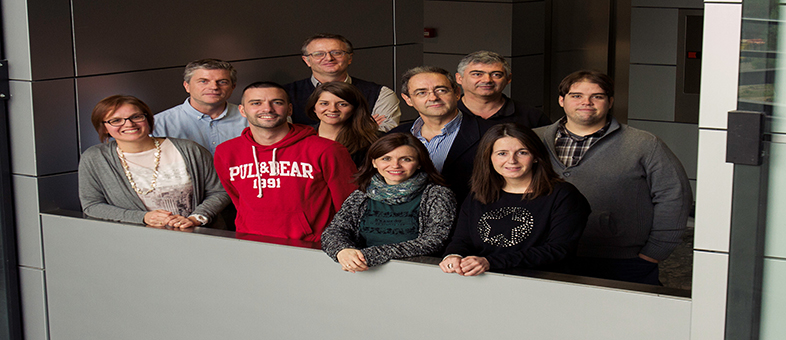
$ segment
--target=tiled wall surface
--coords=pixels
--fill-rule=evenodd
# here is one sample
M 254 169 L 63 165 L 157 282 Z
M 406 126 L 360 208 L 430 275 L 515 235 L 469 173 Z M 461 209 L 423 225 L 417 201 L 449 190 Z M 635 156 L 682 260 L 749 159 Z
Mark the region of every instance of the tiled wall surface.
M 697 175 L 696 171 L 698 138 L 698 128 L 696 124 L 684 123 L 676 120 L 675 113 L 677 78 L 679 39 L 678 35 L 679 13 L 680 9 L 702 9 L 701 2 L 684 0 L 680 1 L 635 1 L 631 2 L 631 21 L 628 120 L 629 125 L 652 133 L 660 137 L 678 157 L 685 168 L 695 193 Z

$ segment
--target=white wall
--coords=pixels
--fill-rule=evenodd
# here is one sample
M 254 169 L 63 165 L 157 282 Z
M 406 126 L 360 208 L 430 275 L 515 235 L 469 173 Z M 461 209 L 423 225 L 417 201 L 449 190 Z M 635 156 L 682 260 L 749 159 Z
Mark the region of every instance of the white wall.
M 699 141 L 696 198 L 696 215 L 694 252 L 692 329 L 691 340 L 723 339 L 725 328 L 725 310 L 727 291 L 727 278 L 733 170 L 733 165 L 725 162 L 726 128 L 727 111 L 736 110 L 737 86 L 739 59 L 741 8 L 741 1 L 707 1 L 704 8 L 704 30 L 699 129 Z

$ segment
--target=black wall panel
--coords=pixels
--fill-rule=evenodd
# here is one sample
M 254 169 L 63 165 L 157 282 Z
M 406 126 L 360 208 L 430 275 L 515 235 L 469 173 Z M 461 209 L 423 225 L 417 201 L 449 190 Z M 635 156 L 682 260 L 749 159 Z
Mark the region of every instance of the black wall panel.
M 393 45 L 393 7 L 391 2 L 340 0 L 327 2 L 310 0 L 221 2 L 200 0 L 182 1 L 141 0 L 125 2 L 111 2 L 84 0 L 73 0 L 74 29 L 77 72 L 80 76 L 179 66 L 197 58 L 212 57 L 233 61 L 287 55 L 298 55 L 303 40 L 314 33 L 327 32 L 345 35 L 358 47 Z

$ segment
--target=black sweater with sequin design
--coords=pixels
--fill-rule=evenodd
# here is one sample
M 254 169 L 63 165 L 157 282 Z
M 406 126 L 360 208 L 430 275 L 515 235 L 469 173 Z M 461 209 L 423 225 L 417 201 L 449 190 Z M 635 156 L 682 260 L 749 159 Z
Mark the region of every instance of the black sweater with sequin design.
M 484 205 L 473 198 L 465 200 L 462 206 L 455 232 L 444 254 L 455 254 L 463 256 L 477 256 L 484 257 L 489 261 L 490 269 L 527 268 L 552 269 L 569 257 L 574 257 L 578 241 L 586 225 L 590 207 L 586 199 L 571 183 L 560 182 L 555 184 L 551 194 L 541 196 L 531 200 L 522 200 L 522 195 L 503 192 L 497 201 Z

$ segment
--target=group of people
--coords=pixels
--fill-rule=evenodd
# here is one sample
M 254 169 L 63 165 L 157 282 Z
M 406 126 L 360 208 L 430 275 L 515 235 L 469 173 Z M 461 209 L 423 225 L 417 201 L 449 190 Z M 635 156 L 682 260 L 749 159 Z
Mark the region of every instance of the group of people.
M 92 112 L 92 122 L 103 143 L 85 150 L 79 165 L 80 200 L 86 216 L 123 222 L 182 229 L 205 225 L 220 228 L 230 225 L 239 233 L 321 242 L 323 250 L 347 272 L 359 272 L 393 259 L 425 255 L 444 256 L 439 266 L 445 272 L 471 277 L 492 269 L 535 268 L 624 281 L 659 284 L 657 262 L 665 259 L 680 242 L 692 203 L 691 190 L 681 164 L 658 137 L 619 123 L 609 114 L 614 98 L 613 82 L 604 73 L 580 70 L 566 77 L 559 86 L 559 103 L 566 115 L 553 124 L 543 113 L 503 95 L 512 75 L 509 63 L 497 53 L 482 50 L 463 57 L 454 76 L 444 69 L 428 66 L 412 68 L 402 75 L 401 98 L 419 113 L 415 121 L 399 125 L 399 102 L 392 89 L 347 74 L 353 55 L 352 43 L 340 35 L 318 34 L 303 42 L 302 59 L 312 72 L 311 77 L 282 86 L 273 82 L 256 82 L 244 87 L 239 106 L 227 102 L 237 83 L 237 73 L 230 63 L 214 59 L 197 60 L 186 65 L 183 85 L 189 96 L 184 103 L 154 116 L 145 103 L 131 96 L 114 95 L 101 100 Z

